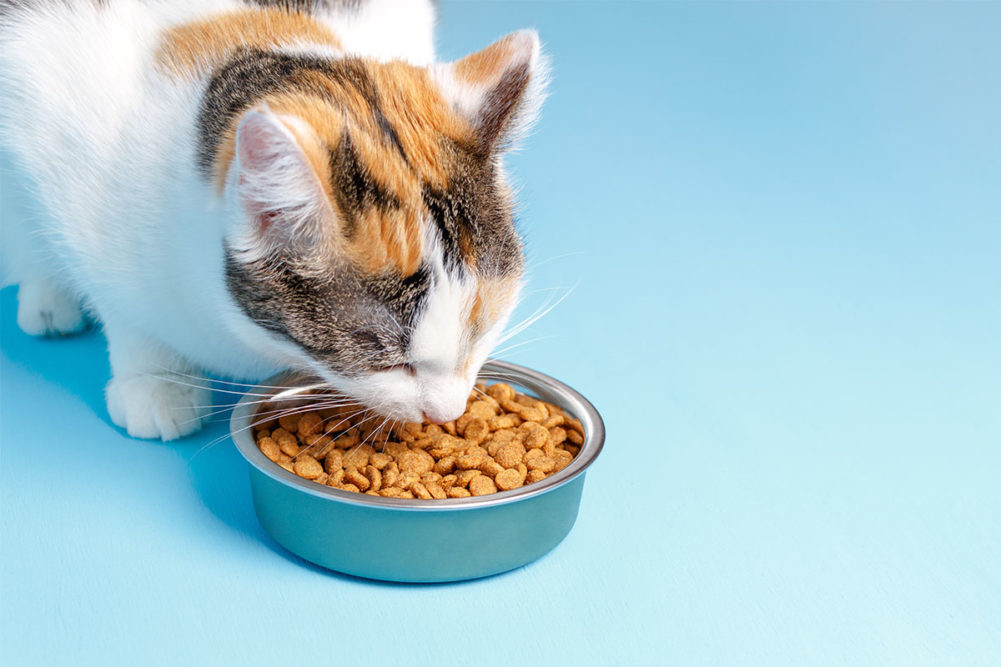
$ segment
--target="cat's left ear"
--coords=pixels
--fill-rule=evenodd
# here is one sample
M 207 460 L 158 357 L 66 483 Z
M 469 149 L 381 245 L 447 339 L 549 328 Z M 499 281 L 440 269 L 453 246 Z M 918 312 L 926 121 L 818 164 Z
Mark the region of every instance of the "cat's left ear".
M 471 123 L 476 134 L 477 142 L 485 154 L 509 148 L 528 131 L 539 115 L 548 81 L 548 61 L 542 53 L 537 33 L 533 30 L 522 30 L 510 34 L 482 50 L 452 63 L 438 66 L 433 72 L 441 90 L 454 109 Z

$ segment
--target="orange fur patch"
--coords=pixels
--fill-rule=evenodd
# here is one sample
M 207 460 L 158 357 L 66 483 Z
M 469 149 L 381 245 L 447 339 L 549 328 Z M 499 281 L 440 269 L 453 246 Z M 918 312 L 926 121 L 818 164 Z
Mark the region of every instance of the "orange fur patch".
M 503 73 L 510 63 L 513 53 L 512 43 L 515 35 L 508 35 L 480 51 L 471 54 L 455 62 L 453 71 L 456 77 L 470 83 L 484 85 L 494 83 Z
M 305 14 L 277 9 L 247 9 L 220 14 L 204 20 L 183 24 L 166 30 L 155 54 L 156 61 L 162 70 L 178 75 L 195 76 L 239 47 L 252 47 L 265 49 L 294 44 L 320 44 L 340 49 L 341 45 L 336 35 L 327 27 Z
M 352 61 L 362 68 L 377 92 L 379 111 L 392 129 L 399 146 L 395 144 L 379 121 L 376 111 L 357 86 L 327 76 L 318 70 L 297 72 L 295 90 L 272 94 L 261 100 L 273 113 L 295 117 L 310 127 L 314 136 L 307 136 L 290 126 L 335 212 L 344 220 L 352 213 L 358 220 L 350 243 L 340 234 L 329 235 L 339 241 L 325 252 L 330 256 L 347 257 L 361 270 L 375 274 L 389 269 L 408 277 L 420 268 L 423 246 L 422 217 L 425 213 L 422 192 L 424 184 L 446 190 L 455 161 L 450 152 L 453 145 L 470 145 L 474 140 L 469 122 L 455 114 L 425 69 L 399 62 Z M 160 53 L 172 71 L 192 72 L 243 44 L 266 47 L 303 39 L 322 42 L 325 35 L 337 47 L 336 37 L 307 17 L 288 12 L 247 10 L 172 29 L 164 41 Z M 401 204 L 398 210 L 338 211 L 337 196 L 333 191 L 330 155 L 348 132 L 352 147 L 368 178 Z M 237 115 L 222 134 L 213 164 L 215 185 L 222 191 L 235 154 L 236 130 L 241 118 Z M 467 255 L 473 255 L 471 248 L 462 248 Z

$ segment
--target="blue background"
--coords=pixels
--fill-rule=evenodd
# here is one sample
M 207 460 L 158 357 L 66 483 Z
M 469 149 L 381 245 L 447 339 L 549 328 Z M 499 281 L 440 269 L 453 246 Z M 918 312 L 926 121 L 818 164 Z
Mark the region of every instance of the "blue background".
M 167 445 L 129 439 L 109 425 L 101 394 L 109 370 L 99 332 L 63 340 L 30 339 L 16 330 L 13 289 L 2 292 L 0 373 L 2 530 L 2 657 L 5 664 L 773 664 L 998 664 L 1001 660 L 1001 201 L 1001 66 L 1001 5 L 892 3 L 442 4 L 439 40 L 443 57 L 457 57 L 519 27 L 537 26 L 554 60 L 553 90 L 536 133 L 510 162 L 522 195 L 532 274 L 523 316 L 575 285 L 564 301 L 521 338 L 530 342 L 504 356 L 558 376 L 589 396 L 607 419 L 608 447 L 588 475 L 579 521 L 565 542 L 541 561 L 506 575 L 458 585 L 410 586 L 372 583 L 320 571 L 283 552 L 258 526 L 250 504 L 244 464 L 228 441 L 202 449 L 226 431 L 222 422 L 187 440 Z

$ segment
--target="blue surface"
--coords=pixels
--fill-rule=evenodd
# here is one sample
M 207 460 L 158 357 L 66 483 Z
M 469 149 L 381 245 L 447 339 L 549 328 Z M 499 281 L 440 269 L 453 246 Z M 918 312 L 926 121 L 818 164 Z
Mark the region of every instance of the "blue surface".
M 202 448 L 225 432 L 223 422 L 177 445 L 132 441 L 108 425 L 101 393 L 109 371 L 98 333 L 67 340 L 31 340 L 15 329 L 12 290 L 2 292 L 0 375 L 2 557 L 0 658 L 5 665 L 210 664 L 998 664 L 1001 660 L 1001 207 L 1001 41 L 1001 4 L 624 4 L 443 4 L 440 37 L 444 56 L 459 56 L 516 27 L 537 26 L 555 61 L 553 92 L 536 135 L 514 160 L 536 289 L 578 287 L 523 338 L 546 336 L 507 355 L 568 382 L 594 401 L 608 425 L 608 447 L 589 473 L 577 526 L 553 553 L 525 568 L 484 581 L 427 587 L 378 584 L 319 571 L 284 552 L 264 534 L 253 516 L 245 466 L 229 442 Z M 525 315 L 554 292 L 535 292 Z

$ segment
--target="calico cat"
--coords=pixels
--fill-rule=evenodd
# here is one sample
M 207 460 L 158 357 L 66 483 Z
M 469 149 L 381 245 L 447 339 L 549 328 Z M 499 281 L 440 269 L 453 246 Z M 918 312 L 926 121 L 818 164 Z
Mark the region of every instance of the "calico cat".
M 501 162 L 504 152 L 537 115 L 547 77 L 536 33 L 522 30 L 454 63 L 435 63 L 432 44 L 433 5 L 424 0 L 171 0 L 9 0 L 0 5 L 0 137 L 16 172 L 4 176 L 4 188 L 27 187 L 44 207 L 44 216 L 3 220 L 3 280 L 19 284 L 17 322 L 30 334 L 69 334 L 84 327 L 86 313 L 100 322 L 107 337 L 112 375 L 105 391 L 110 418 L 134 437 L 173 439 L 198 429 L 211 402 L 206 389 L 171 379 L 201 372 L 254 381 L 288 367 L 310 370 L 359 402 L 394 420 L 444 422 L 461 414 L 475 377 L 517 301 L 523 270 L 522 243 L 512 221 L 513 196 Z

